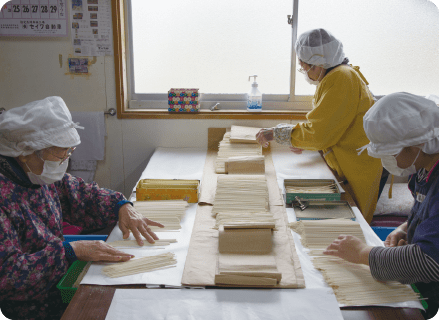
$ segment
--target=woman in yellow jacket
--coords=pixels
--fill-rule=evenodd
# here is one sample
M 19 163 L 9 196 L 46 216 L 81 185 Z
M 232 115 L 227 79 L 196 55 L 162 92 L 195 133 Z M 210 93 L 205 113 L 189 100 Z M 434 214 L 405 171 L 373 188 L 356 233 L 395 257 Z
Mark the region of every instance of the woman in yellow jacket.
M 354 194 L 354 199 L 366 220 L 370 223 L 373 217 L 377 201 L 382 169 L 380 161 L 365 154 L 357 155 L 357 149 L 369 142 L 363 128 L 363 116 L 374 103 L 373 95 L 367 87 L 368 83 L 357 67 L 351 67 L 344 55 L 342 43 L 324 29 L 314 29 L 301 35 L 297 41 L 295 46 L 302 72 L 309 83 L 317 85 L 316 91 L 312 101 L 313 109 L 306 115 L 307 121 L 296 125 L 280 124 L 274 128 L 262 129 L 257 136 L 258 140 L 264 147 L 268 146 L 269 141 L 274 140 L 278 143 L 290 145 L 293 152 L 300 153 L 302 149 L 317 151 L 321 150 L 328 165 L 337 172 L 340 177 L 349 184 Z

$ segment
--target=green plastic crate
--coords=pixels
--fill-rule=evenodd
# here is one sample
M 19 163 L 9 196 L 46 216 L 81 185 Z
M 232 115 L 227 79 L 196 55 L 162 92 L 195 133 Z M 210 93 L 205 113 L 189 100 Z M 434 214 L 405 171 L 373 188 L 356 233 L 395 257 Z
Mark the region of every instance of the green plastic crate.
M 86 265 L 88 261 L 84 261 L 76 260 L 70 267 L 67 272 L 57 285 L 57 288 L 61 291 L 62 301 L 65 303 L 70 303 L 70 302 L 77 290 L 78 289 L 72 287 L 80 274 Z

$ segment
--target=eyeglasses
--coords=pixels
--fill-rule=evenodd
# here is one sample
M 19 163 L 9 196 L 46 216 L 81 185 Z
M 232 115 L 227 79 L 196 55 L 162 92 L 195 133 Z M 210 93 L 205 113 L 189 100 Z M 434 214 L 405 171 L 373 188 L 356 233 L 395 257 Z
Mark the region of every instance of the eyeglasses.
M 59 166 L 60 165 L 62 165 L 72 154 L 76 148 L 77 147 L 72 147 L 67 150 L 66 156 L 62 157 L 62 158 L 57 156 L 48 150 L 47 151 L 53 156 L 60 160 Z

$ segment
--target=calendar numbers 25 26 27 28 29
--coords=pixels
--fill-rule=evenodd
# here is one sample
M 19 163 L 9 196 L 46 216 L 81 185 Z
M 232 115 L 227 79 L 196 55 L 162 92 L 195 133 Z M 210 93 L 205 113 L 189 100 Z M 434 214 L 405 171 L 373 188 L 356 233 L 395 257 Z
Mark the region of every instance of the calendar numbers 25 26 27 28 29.
M 13 12 L 16 13 L 22 12 L 25 13 L 50 13 L 56 13 L 58 9 L 56 5 L 20 5 L 16 4 L 18 5 L 13 5 Z

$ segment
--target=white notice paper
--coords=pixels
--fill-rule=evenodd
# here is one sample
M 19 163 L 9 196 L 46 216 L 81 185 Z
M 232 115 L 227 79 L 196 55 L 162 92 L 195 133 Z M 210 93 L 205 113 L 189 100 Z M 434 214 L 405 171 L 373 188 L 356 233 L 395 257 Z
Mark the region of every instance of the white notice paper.
M 98 56 L 113 55 L 112 33 L 111 0 L 72 0 L 72 6 L 70 10 L 71 24 L 71 36 L 74 49 L 74 54 L 77 56 Z
M 311 320 L 319 319 L 332 320 L 342 320 L 343 317 L 332 290 L 324 288 L 307 290 L 299 289 L 171 289 L 117 289 L 114 296 L 106 318 L 108 320 L 128 319 L 132 320 L 149 319 L 170 319 L 175 320 L 192 319 L 215 320 L 231 319 L 248 320 L 276 320 L 281 319 L 286 320 L 290 319 Z

